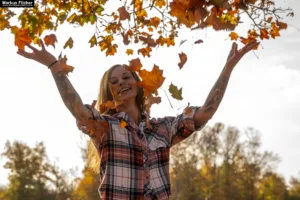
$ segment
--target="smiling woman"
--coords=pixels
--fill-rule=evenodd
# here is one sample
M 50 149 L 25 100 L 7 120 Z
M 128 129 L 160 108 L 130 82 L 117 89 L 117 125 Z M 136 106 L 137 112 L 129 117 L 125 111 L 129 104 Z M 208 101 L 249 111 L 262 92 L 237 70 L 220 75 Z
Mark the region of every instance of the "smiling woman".
M 128 71 L 125 65 L 115 65 L 105 72 L 101 81 L 99 94 L 96 108 L 91 105 L 83 104 L 81 99 L 67 77 L 60 63 L 46 49 L 41 39 L 40 41 L 43 50 L 39 50 L 28 44 L 26 45 L 34 51 L 31 54 L 23 50 L 19 49 L 18 54 L 27 58 L 32 59 L 48 67 L 51 71 L 61 96 L 66 106 L 75 118 L 79 129 L 86 134 L 90 136 L 89 155 L 90 165 L 96 171 L 100 173 L 101 184 L 99 188 L 99 193 L 102 199 L 149 199 L 169 199 L 171 194 L 170 187 L 169 166 L 170 148 L 188 137 L 194 132 L 203 128 L 207 122 L 213 116 L 220 104 L 225 92 L 232 70 L 243 56 L 253 48 L 259 44 L 255 41 L 248 44 L 238 51 L 237 46 L 234 42 L 232 48 L 224 68 L 202 107 L 189 107 L 189 111 L 184 112 L 178 116 L 166 117 L 155 119 L 148 119 L 148 114 L 146 113 L 143 88 L 136 84 L 141 81 L 135 72 Z M 115 103 L 113 107 L 107 107 L 103 109 L 103 104 L 110 101 Z

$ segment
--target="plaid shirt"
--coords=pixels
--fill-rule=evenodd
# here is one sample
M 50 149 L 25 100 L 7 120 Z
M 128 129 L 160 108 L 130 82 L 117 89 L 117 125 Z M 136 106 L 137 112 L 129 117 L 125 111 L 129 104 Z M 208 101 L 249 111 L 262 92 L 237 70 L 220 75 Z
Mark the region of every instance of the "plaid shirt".
M 192 112 L 186 115 L 184 113 L 176 117 L 167 117 L 155 119 L 149 119 L 150 127 L 148 128 L 146 124 L 145 115 L 143 115 L 143 119 L 138 127 L 124 111 L 111 116 L 105 115 L 100 115 L 98 111 L 87 104 L 86 106 L 93 111 L 93 120 L 100 122 L 108 122 L 109 128 L 106 134 L 101 134 L 101 137 L 91 137 L 99 153 L 101 161 L 100 168 L 100 177 L 101 183 L 99 189 L 101 199 L 110 200 L 123 200 L 134 199 L 139 200 L 146 199 L 168 199 L 171 193 L 170 188 L 169 166 L 170 148 L 177 143 L 185 139 L 195 131 L 201 129 L 204 125 L 200 127 L 195 127 L 193 117 L 196 110 L 200 107 L 191 107 Z M 125 120 L 127 124 L 125 128 L 120 128 L 120 122 Z

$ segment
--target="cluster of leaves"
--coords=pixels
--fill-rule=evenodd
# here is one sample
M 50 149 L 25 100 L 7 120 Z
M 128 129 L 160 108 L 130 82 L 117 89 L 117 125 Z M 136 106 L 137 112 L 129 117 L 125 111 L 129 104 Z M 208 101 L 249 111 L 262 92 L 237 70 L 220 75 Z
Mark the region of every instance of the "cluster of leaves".
M 202 29 L 210 27 L 216 31 L 224 30 L 232 32 L 229 35 L 232 40 L 239 40 L 243 43 L 246 44 L 254 40 L 274 38 L 280 36 L 280 31 L 288 27 L 282 20 L 283 15 L 290 16 L 294 16 L 293 10 L 276 7 L 274 1 L 270 0 L 175 0 L 171 1 L 165 0 L 131 0 L 133 1 L 121 0 L 120 3 L 122 4 L 119 8 L 109 9 L 109 1 L 103 0 L 43 0 L 39 3 L 37 2 L 35 8 L 26 8 L 17 16 L 20 23 L 20 26 L 11 26 L 10 21 L 16 15 L 12 9 L 5 8 L 1 8 L 0 13 L 0 30 L 9 29 L 15 36 L 15 45 L 22 49 L 24 48 L 25 42 L 39 44 L 38 39 L 45 30 L 56 32 L 58 26 L 65 23 L 76 25 L 82 27 L 87 24 L 95 25 L 95 31 L 87 41 L 91 48 L 96 47 L 105 52 L 106 56 L 111 56 L 115 55 L 120 45 L 124 45 L 128 47 L 124 53 L 138 57 L 130 61 L 129 68 L 137 73 L 143 80 L 141 84 L 145 91 L 145 98 L 149 106 L 153 103 L 159 103 L 160 99 L 157 96 L 157 89 L 164 83 L 163 71 L 156 64 L 150 72 L 142 69 L 142 65 L 138 58 L 151 56 L 152 49 L 165 46 L 170 47 L 175 45 L 181 28 L 184 27 L 194 30 Z M 240 36 L 234 31 L 237 26 L 242 23 L 242 16 L 248 17 L 252 23 L 246 37 Z M 171 84 L 168 90 L 175 99 L 182 100 L 182 88 L 178 89 L 175 85 Z M 44 37 L 45 44 L 55 47 L 56 35 L 52 34 Z M 187 55 L 182 52 L 178 54 L 180 60 L 178 64 L 179 68 L 182 69 L 187 60 Z M 71 36 L 65 43 L 64 48 L 73 48 L 73 40 Z M 66 73 L 72 71 L 73 67 L 66 65 L 66 56 L 64 62 Z M 123 43 L 116 43 L 118 37 Z M 198 39 L 195 44 L 204 42 Z M 157 98 L 153 99 L 153 93 Z M 186 41 L 182 40 L 180 45 Z

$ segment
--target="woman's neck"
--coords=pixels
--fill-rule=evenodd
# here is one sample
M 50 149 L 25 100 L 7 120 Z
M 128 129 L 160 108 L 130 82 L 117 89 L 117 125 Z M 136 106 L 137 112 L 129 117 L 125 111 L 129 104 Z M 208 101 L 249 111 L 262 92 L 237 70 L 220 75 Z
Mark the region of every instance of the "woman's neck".
M 141 120 L 141 114 L 137 106 L 133 104 L 129 105 L 127 104 L 123 104 L 119 106 L 118 112 L 125 112 L 130 118 L 131 119 L 132 119 L 138 126 Z

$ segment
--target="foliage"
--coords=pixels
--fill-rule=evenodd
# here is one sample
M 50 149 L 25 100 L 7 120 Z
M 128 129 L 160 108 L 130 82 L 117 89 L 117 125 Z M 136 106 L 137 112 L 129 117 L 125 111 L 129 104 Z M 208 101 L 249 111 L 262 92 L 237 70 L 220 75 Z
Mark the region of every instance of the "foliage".
M 12 200 L 31 199 L 42 199 L 46 200 L 55 199 L 59 200 L 62 199 L 66 199 L 70 196 L 70 192 L 72 189 L 71 185 L 66 181 L 66 178 L 63 173 L 60 173 L 57 167 L 51 164 L 47 159 L 46 150 L 44 145 L 42 142 L 38 143 L 35 147 L 31 148 L 27 144 L 20 142 L 16 141 L 11 144 L 10 142 L 6 142 L 4 153 L 3 151 L 2 156 L 5 156 L 7 160 L 4 167 L 10 171 L 8 178 L 9 180 L 9 184 L 7 189 L 5 192 L 5 197 Z
M 211 28 L 216 31 L 230 31 L 229 37 L 233 40 L 239 40 L 243 43 L 246 44 L 253 40 L 263 40 L 280 36 L 280 31 L 287 28 L 287 24 L 283 22 L 283 17 L 294 16 L 294 14 L 290 8 L 284 9 L 275 5 L 274 1 L 270 0 L 175 0 L 171 1 L 165 0 L 134 0 L 130 1 L 124 0 L 117 1 L 97 0 L 71 0 L 67 1 L 63 0 L 43 0 L 35 2 L 35 8 L 24 8 L 21 13 L 16 14 L 14 9 L 6 8 L 0 8 L 0 30 L 10 30 L 15 36 L 15 44 L 19 49 L 24 49 L 25 42 L 39 44 L 39 37 L 41 37 L 45 31 L 55 32 L 60 25 L 69 24 L 79 27 L 83 27 L 88 24 L 95 26 L 95 32 L 91 32 L 91 37 L 86 39 L 89 44 L 90 48 L 98 48 L 108 56 L 114 56 L 121 45 L 126 46 L 126 54 L 138 57 L 130 61 L 145 57 L 151 57 L 153 48 L 176 46 L 181 29 L 186 28 L 193 30 L 201 30 L 207 28 Z M 141 86 L 145 89 L 145 98 L 152 98 L 152 93 L 157 94 L 157 89 L 161 86 L 165 79 L 163 71 L 155 64 L 151 72 L 141 69 L 142 64 L 138 62 L 138 67 L 131 67 L 130 69 L 137 72 L 143 79 Z M 55 34 L 51 33 L 43 38 L 46 45 L 51 45 L 55 48 L 57 38 Z M 175 85 L 171 85 L 170 93 L 174 99 L 182 100 L 182 90 L 179 91 Z M 239 33 L 234 32 L 235 28 L 241 25 L 245 21 L 249 21 L 249 31 L 246 33 Z M 182 69 L 187 60 L 187 55 L 182 52 L 179 55 L 179 69 Z M 64 67 L 66 73 L 73 71 L 73 67 L 66 64 L 67 59 L 65 56 L 60 62 Z M 73 48 L 74 42 L 71 34 L 63 48 Z M 198 39 L 193 44 L 201 44 L 204 40 Z M 19 24 L 14 26 L 13 22 L 17 17 Z M 187 40 L 182 40 L 179 46 L 183 44 Z M 150 108 L 151 104 L 146 107 Z

